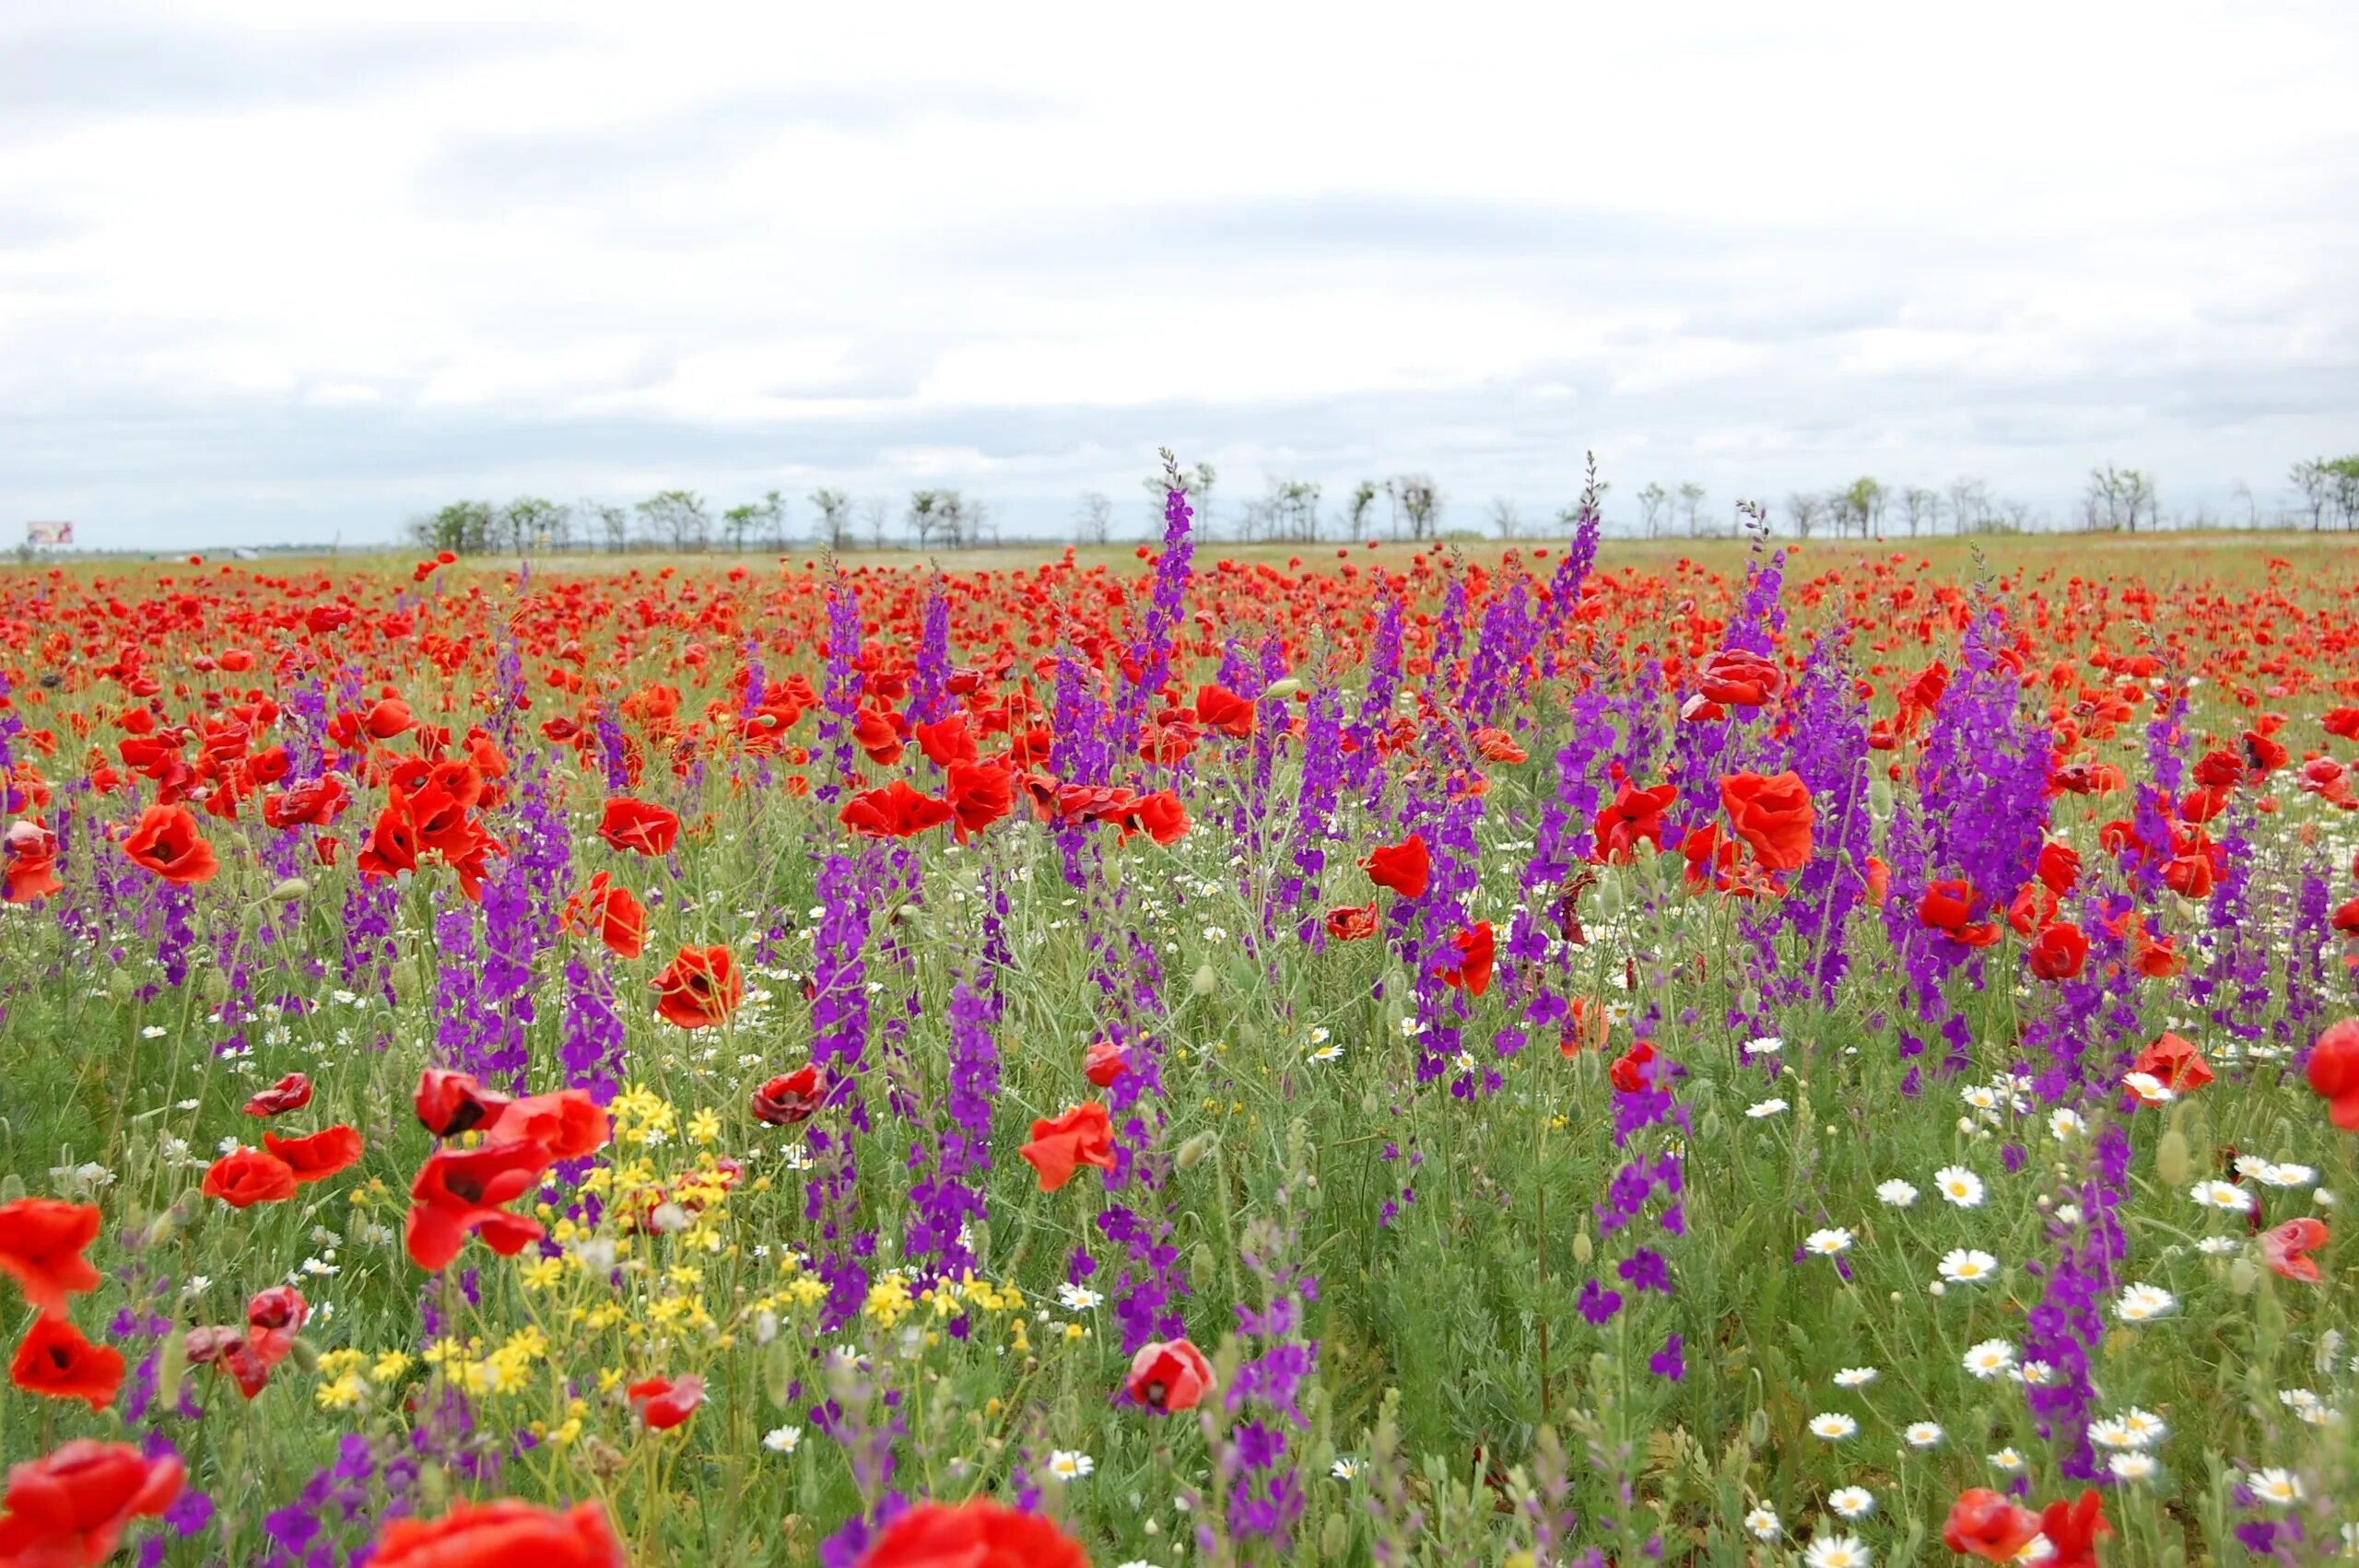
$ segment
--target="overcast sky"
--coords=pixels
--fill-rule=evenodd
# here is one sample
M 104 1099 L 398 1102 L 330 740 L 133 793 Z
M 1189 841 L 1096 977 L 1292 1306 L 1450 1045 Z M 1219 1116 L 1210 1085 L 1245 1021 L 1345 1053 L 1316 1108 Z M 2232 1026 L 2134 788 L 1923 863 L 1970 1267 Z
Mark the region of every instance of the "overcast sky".
M 1506 496 L 1536 520 L 1567 502 L 1594 448 L 1623 513 L 1649 480 L 1707 485 L 1708 512 L 1858 476 L 1939 486 L 1964 473 L 2060 513 L 2093 462 L 2151 467 L 2166 509 L 2227 504 L 2236 478 L 2273 503 L 2292 460 L 2359 447 L 2359 5 L 2084 4 L 1327 6 L 496 5 L 463 0 L 0 6 L 0 539 L 27 519 L 71 518 L 89 545 L 388 538 L 407 516 L 459 496 L 632 498 L 676 486 L 732 502 L 826 485 L 898 497 L 914 485 L 957 485 L 991 502 L 1011 532 L 1062 527 L 1084 489 L 1111 493 L 1123 528 L 1143 530 L 1156 447 L 1215 464 L 1224 513 L 1278 474 L 1324 481 L 1332 503 L 1359 476 L 1426 470 L 1462 525 Z

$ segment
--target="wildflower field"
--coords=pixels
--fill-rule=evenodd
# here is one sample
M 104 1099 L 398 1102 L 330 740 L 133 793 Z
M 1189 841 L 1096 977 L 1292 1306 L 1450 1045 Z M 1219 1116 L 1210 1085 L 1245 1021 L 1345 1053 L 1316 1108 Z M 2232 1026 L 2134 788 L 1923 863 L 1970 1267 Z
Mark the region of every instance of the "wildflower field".
M 778 561 L 81 566 L 1 575 L 0 1326 L 14 1348 L 0 1406 L 0 1564 L 508 1564 L 1777 1563 L 2316 1562 L 2359 1553 L 2359 1266 L 2338 1214 L 2359 1176 L 2359 550 L 2318 543 L 1781 551 L 1772 540 L 1600 556 L 1596 517 L 1546 545 L 1215 557 L 1175 490 L 1158 545 L 1008 568 Z

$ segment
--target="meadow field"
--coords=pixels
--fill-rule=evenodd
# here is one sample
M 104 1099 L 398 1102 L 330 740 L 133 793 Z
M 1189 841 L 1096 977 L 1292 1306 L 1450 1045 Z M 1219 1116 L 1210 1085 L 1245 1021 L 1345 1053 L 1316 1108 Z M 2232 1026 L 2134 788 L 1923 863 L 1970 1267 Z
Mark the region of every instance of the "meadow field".
M 15 1349 L 0 1403 L 0 1564 L 587 1565 L 1772 1564 L 2310 1562 L 2359 1555 L 2359 1267 L 2337 1204 L 2359 1193 L 2359 547 L 2313 536 L 1648 544 L 1555 541 L 1228 549 L 1194 540 L 1176 492 L 1158 544 L 1057 556 L 86 563 L 0 571 L 0 1327 Z

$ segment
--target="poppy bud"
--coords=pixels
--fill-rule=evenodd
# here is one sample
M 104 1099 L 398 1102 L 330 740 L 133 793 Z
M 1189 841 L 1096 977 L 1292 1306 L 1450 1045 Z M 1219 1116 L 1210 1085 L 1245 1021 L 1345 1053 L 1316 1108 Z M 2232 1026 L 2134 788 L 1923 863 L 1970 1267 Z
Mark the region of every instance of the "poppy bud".
M 1217 988 L 1217 975 L 1208 960 L 1200 965 L 1192 977 L 1191 988 L 1193 994 L 1199 997 L 1210 997 Z
M 425 1511 L 429 1514 L 440 1514 L 448 1504 L 450 1488 L 448 1477 L 440 1465 L 432 1460 L 422 1461 L 417 1479 L 420 1492 L 425 1501 Z
M 227 977 L 218 969 L 208 969 L 204 974 L 200 989 L 204 1000 L 217 1008 L 227 1002 L 229 993 L 229 984 Z
M 2229 1269 L 2229 1284 L 2235 1293 L 2240 1295 L 2249 1294 L 2258 1283 L 2259 1276 L 2259 1268 L 2248 1258 L 2239 1258 Z
M 1262 700 L 1288 700 L 1301 689 L 1302 684 L 1298 678 L 1287 677 L 1272 684 L 1262 695 Z
M 1191 1280 L 1197 1289 L 1206 1289 L 1216 1275 L 1217 1259 L 1208 1243 L 1199 1243 L 1191 1254 Z
M 107 990 L 110 1000 L 119 1005 L 130 1002 L 135 990 L 135 984 L 127 969 L 116 968 L 110 973 L 107 982 Z
M 763 1365 L 765 1387 L 773 1406 L 782 1410 L 788 1408 L 794 1389 L 796 1363 L 795 1347 L 782 1337 L 771 1340 Z
M 289 1346 L 289 1357 L 299 1370 L 307 1375 L 316 1374 L 320 1361 L 320 1352 L 317 1346 L 307 1339 L 299 1336 L 292 1340 Z
M 13 1171 L 0 1177 L 0 1202 L 14 1202 L 24 1198 L 26 1194 L 25 1185 L 20 1176 Z
M 1766 1409 L 1757 1407 L 1751 1412 L 1747 1422 L 1747 1440 L 1756 1447 L 1766 1447 L 1771 1435 L 1770 1422 Z
M 185 1329 L 175 1329 L 166 1340 L 159 1352 L 157 1372 L 157 1396 L 164 1410 L 177 1409 L 179 1403 L 181 1387 L 188 1364 Z
M 149 1223 L 143 1237 L 143 1247 L 151 1248 L 160 1246 L 170 1240 L 176 1229 L 176 1216 L 170 1209 L 159 1212 Z
M 270 896 L 275 901 L 282 903 L 299 902 L 309 895 L 311 890 L 311 883 L 299 877 L 289 877 L 280 882 L 272 891 Z
M 1889 779 L 1879 777 L 1871 778 L 1869 786 L 1869 803 L 1872 815 L 1879 821 L 1889 821 L 1894 814 L 1895 804 L 1895 791 Z
M 1328 1514 L 1321 1527 L 1320 1536 L 1320 1551 L 1322 1558 L 1332 1561 L 1341 1559 L 1348 1549 L 1350 1541 L 1350 1529 L 1346 1515 L 1341 1512 Z
M 1582 1227 L 1577 1234 L 1572 1244 L 1572 1253 L 1577 1262 L 1585 1267 L 1590 1262 L 1594 1255 L 1594 1246 L 1587 1232 L 1585 1221 Z
M 1207 1130 L 1197 1133 L 1183 1142 L 1175 1158 L 1176 1170 L 1184 1172 L 1192 1168 L 1215 1148 L 1218 1141 L 1216 1133 Z
M 2172 1125 L 2159 1141 L 2156 1153 L 2156 1171 L 2159 1181 L 2174 1189 L 2186 1186 L 2191 1174 L 2191 1159 L 2188 1139 L 2177 1125 Z

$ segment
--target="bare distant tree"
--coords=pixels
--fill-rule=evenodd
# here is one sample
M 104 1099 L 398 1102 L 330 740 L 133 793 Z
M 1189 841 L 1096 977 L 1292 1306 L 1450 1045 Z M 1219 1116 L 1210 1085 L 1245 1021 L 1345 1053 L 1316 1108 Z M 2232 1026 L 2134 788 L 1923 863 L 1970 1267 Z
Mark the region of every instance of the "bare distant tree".
M 1368 513 L 1381 490 L 1376 481 L 1363 479 L 1355 486 L 1348 501 L 1346 516 L 1352 537 L 1362 540 L 1366 537 Z
M 1685 531 L 1691 538 L 1696 536 L 1700 530 L 1699 521 L 1702 505 L 1708 492 L 1703 485 L 1693 482 L 1684 482 L 1677 487 L 1677 503 L 1685 523 Z
M 2295 462 L 2291 469 L 2290 479 L 2300 498 L 2301 509 L 2308 517 L 2313 532 L 2321 530 L 2328 513 L 2331 509 L 2335 492 L 2334 476 L 2324 460 L 2306 460 Z
M 722 517 L 722 531 L 731 551 L 742 554 L 748 538 L 754 536 L 762 515 L 760 508 L 754 504 L 743 504 L 725 509 Z
M 920 551 L 933 549 L 943 532 L 945 523 L 951 521 L 945 515 L 949 509 L 945 499 L 955 492 L 926 488 L 912 491 L 905 515 L 905 522 Z
M 1845 488 L 1832 493 L 1828 498 L 1837 535 L 1841 535 L 1848 525 L 1857 525 L 1863 539 L 1881 525 L 1886 499 L 1884 487 L 1872 477 L 1862 476 Z
M 1089 491 L 1082 496 L 1075 520 L 1077 536 L 1082 543 L 1104 544 L 1109 536 L 1112 504 L 1109 497 L 1100 492 Z
M 702 497 L 693 492 L 676 489 L 663 492 L 637 504 L 635 509 L 651 536 L 677 551 L 703 550 L 709 546 L 712 521 Z
M 1910 537 L 1917 537 L 1925 524 L 1938 524 L 1940 498 L 1937 493 L 1929 488 L 1912 486 L 1904 488 L 1900 494 L 1901 509 Z
M 2259 524 L 2257 498 L 2248 484 L 2238 476 L 2232 480 L 2230 490 L 2230 525 L 2257 530 Z M 2235 521 L 2239 513 L 2244 520 L 2240 524 Z
M 585 528 L 611 552 L 620 553 L 628 544 L 629 515 L 625 508 L 606 503 L 584 500 L 578 509 L 585 522 Z
M 498 528 L 503 547 L 515 553 L 560 548 L 569 518 L 569 509 L 547 499 L 529 496 L 515 498 L 501 509 Z
M 2136 469 L 2118 469 L 2110 463 L 2092 470 L 2081 501 L 2083 526 L 2094 531 L 2136 532 L 2142 519 L 2150 529 L 2157 525 L 2157 497 L 2152 477 Z
M 1314 541 L 1318 535 L 1321 487 L 1317 482 L 1271 477 L 1262 505 L 1263 519 L 1273 537 L 1297 543 Z
M 1817 492 L 1790 492 L 1785 498 L 1784 507 L 1789 521 L 1792 525 L 1798 538 L 1806 539 L 1811 537 L 1814 525 L 1824 514 L 1826 505 L 1826 498 Z
M 863 499 L 861 509 L 870 540 L 871 548 L 879 551 L 885 548 L 889 513 L 888 504 L 884 497 L 873 496 Z
M 1413 538 L 1421 541 L 1431 537 L 1438 525 L 1442 509 L 1441 497 L 1435 481 L 1425 474 L 1399 475 L 1392 481 L 1401 512 L 1409 521 Z
M 850 547 L 852 535 L 851 514 L 851 497 L 845 492 L 827 486 L 813 492 L 806 499 L 819 514 L 819 537 L 825 547 L 831 551 L 840 552 Z
M 1989 518 L 1990 503 L 1987 484 L 1978 478 L 1962 476 L 1950 483 L 1947 493 L 1954 532 L 1962 534 L 1979 531 Z
M 1498 537 L 1504 541 L 1517 538 L 1522 529 L 1519 506 L 1513 499 L 1507 497 L 1494 497 L 1489 506 L 1489 519 Z
M 1636 494 L 1641 515 L 1641 524 L 1645 538 L 1653 539 L 1660 535 L 1663 521 L 1669 514 L 1671 493 L 1658 482 L 1650 482 Z

